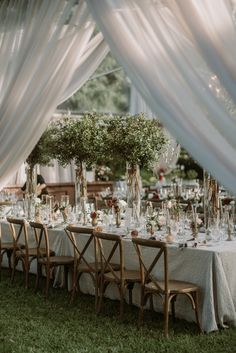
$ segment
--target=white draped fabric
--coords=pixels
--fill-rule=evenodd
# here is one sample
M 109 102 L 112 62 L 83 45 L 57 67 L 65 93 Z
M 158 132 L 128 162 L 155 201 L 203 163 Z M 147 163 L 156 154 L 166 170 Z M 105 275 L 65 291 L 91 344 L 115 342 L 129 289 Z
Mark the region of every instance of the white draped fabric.
M 22 0 L 18 1 L 11 0 L 0 2 L 0 189 L 4 186 L 26 158 L 46 128 L 57 105 L 69 96 L 87 80 L 108 52 L 108 47 L 104 42 L 101 34 L 93 36 L 95 26 L 84 1 L 67 0 L 47 1 L 49 0 L 33 1 Z
M 37 166 L 37 173 L 42 175 L 46 183 L 46 184 L 53 183 L 58 183 L 71 182 L 75 180 L 74 172 L 74 168 L 75 169 L 73 165 L 69 165 L 65 168 L 59 165 L 59 164 L 56 160 L 52 160 L 52 166 Z M 10 178 L 8 182 L 8 186 L 13 185 L 23 186 L 26 180 L 26 166 L 27 165 L 23 164 L 21 166 L 15 174 Z
M 166 137 L 166 143 L 163 147 L 159 154 L 158 159 L 153 165 L 153 172 L 157 177 L 162 171 L 166 174 L 170 173 L 175 167 L 179 156 L 180 150 L 180 145 L 170 134 L 164 127 L 163 130 Z M 153 118 L 153 119 L 157 118 L 157 115 L 153 113 L 144 100 L 133 85 L 131 87 L 130 110 L 130 114 L 144 113 L 149 118 Z
M 58 183 L 71 182 L 75 180 L 75 169 L 74 165 L 71 164 L 64 168 L 55 160 L 52 161 L 52 166 L 39 166 L 38 171 L 44 178 L 47 184 L 50 183 Z
M 89 41 L 86 49 L 79 63 L 78 67 L 74 73 L 72 78 L 66 90 L 64 91 L 59 103 L 61 103 L 65 101 L 81 88 L 81 87 L 88 79 L 94 72 L 103 60 L 109 51 L 109 48 L 103 37 L 101 33 L 98 33 Z
M 42 175 L 46 183 L 46 184 L 55 183 L 66 183 L 75 181 L 75 165 L 71 164 L 64 168 L 55 160 L 51 160 L 52 166 L 41 166 L 37 165 L 37 173 Z M 26 180 L 26 165 L 22 164 L 18 171 L 9 179 L 8 186 L 18 185 L 22 187 Z M 86 178 L 88 182 L 93 182 L 95 179 L 95 173 L 93 169 L 87 172 Z
M 213 174 L 224 185 L 236 195 L 236 188 L 235 178 L 236 174 L 236 123 L 235 114 L 236 92 L 236 31 L 233 13 L 233 3 L 229 0 L 164 0 L 105 0 L 101 1 L 91 0 L 86 0 L 92 13 L 110 48 L 117 60 L 124 68 L 130 78 L 147 103 L 167 128 L 201 165 Z M 212 90 L 211 80 L 217 88 Z

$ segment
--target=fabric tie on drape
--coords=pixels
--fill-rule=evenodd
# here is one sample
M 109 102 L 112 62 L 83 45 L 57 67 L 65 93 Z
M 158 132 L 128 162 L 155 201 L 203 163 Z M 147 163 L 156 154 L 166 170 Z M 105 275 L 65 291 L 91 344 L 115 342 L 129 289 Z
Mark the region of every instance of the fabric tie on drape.
M 20 166 L 29 154 L 47 126 L 57 105 L 70 95 L 86 81 L 106 55 L 108 49 L 102 38 L 101 33 L 93 37 L 94 29 L 94 22 L 90 17 L 85 1 L 67 0 L 47 1 L 49 0 L 33 1 L 21 0 L 17 1 L 11 0 L 0 2 L 0 189 L 4 186 L 13 174 Z
M 100 1 L 86 0 L 88 5 L 114 56 L 123 67 L 135 86 L 152 110 L 175 137 L 201 165 L 213 174 L 223 184 L 236 195 L 236 185 L 235 181 L 236 173 L 236 120 L 235 116 L 236 90 L 236 31 L 234 19 L 234 4 L 229 0 L 186 0 L 129 0 L 104 0 Z

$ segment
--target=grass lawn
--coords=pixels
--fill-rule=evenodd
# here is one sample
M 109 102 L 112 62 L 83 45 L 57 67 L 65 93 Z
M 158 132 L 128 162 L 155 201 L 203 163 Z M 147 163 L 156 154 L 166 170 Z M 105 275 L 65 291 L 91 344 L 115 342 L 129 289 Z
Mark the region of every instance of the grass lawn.
M 189 323 L 178 319 L 174 325 L 170 320 L 170 339 L 165 339 L 163 335 L 163 318 L 160 314 L 148 312 L 145 313 L 145 324 L 140 330 L 137 325 L 138 317 L 138 308 L 126 305 L 124 322 L 119 322 L 119 302 L 106 300 L 104 304 L 104 312 L 97 317 L 94 311 L 94 297 L 83 295 L 77 297 L 73 305 L 69 304 L 69 295 L 66 290 L 58 289 L 52 289 L 48 300 L 46 302 L 41 292 L 35 294 L 33 289 L 34 283 L 34 275 L 31 279 L 31 289 L 24 290 L 22 273 L 17 274 L 15 283 L 11 285 L 8 272 L 3 270 L 0 285 L 0 353 L 21 353 L 38 352 L 49 353 L 53 352 L 70 353 L 136 353 L 152 352 L 183 353 L 231 353 L 236 352 L 236 327 L 205 335 L 199 335 L 195 324 Z

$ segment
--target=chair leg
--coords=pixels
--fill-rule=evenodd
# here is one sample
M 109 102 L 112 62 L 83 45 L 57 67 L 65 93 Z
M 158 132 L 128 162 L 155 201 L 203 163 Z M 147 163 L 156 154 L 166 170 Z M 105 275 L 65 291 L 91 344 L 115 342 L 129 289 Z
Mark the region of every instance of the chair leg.
M 152 293 L 150 296 L 150 308 L 153 312 L 154 310 L 153 297 Z
M 25 269 L 24 267 L 25 275 L 25 289 L 28 289 L 29 287 L 29 270 L 30 266 L 29 263 L 25 262 L 27 263 L 24 262 L 24 265 Z
M 12 268 L 11 259 L 12 254 L 12 250 L 7 250 L 6 253 L 7 253 L 8 263 L 9 270 L 11 273 Z
M 37 264 L 37 272 L 35 286 L 35 292 L 37 291 L 39 287 L 39 283 L 40 279 L 42 276 L 42 265 L 38 263 Z
M 26 257 L 22 259 L 22 264 L 24 268 L 25 274 L 25 289 L 28 289 L 29 287 L 29 275 L 30 263 L 28 258 Z
M 104 279 L 100 278 L 100 291 L 99 289 L 100 294 L 97 310 L 97 314 L 100 313 L 103 305 L 103 297 L 105 289 L 105 285 L 103 280 Z
M 124 293 L 125 295 L 124 287 L 122 284 L 120 287 L 120 319 L 123 320 L 124 308 Z
M 1 248 L 0 251 L 0 282 L 1 280 L 1 276 L 2 262 L 2 257 Z
M 95 274 L 95 312 L 97 312 L 99 300 L 99 287 L 100 289 L 99 281 L 100 283 L 99 279 L 99 275 L 97 274 Z
M 129 296 L 129 304 L 132 305 L 133 304 L 132 299 L 132 292 L 134 285 L 134 283 L 129 283 L 127 287 L 128 288 Z
M 78 273 L 74 270 L 73 274 L 72 285 L 71 303 L 71 305 L 74 301 L 77 290 L 78 292 L 77 285 L 78 281 L 79 283 Z
M 141 297 L 140 304 L 139 319 L 139 325 L 140 327 L 143 323 L 144 313 L 145 297 L 144 289 L 142 287 L 141 290 Z
M 195 303 L 195 312 L 196 322 L 198 326 L 200 333 L 204 333 L 203 332 L 199 318 L 199 307 L 198 309 L 199 304 L 198 301 L 199 303 L 198 296 L 198 292 L 196 292 L 193 294 L 193 298 Z
M 50 267 L 46 266 L 46 284 L 45 293 L 45 297 L 48 298 L 49 289 L 50 283 Z
M 173 296 L 171 300 L 171 307 L 172 319 L 174 323 L 176 320 L 175 312 L 175 308 L 176 296 Z
M 18 261 L 15 257 L 14 255 L 13 258 L 12 270 L 11 275 L 11 283 L 12 283 L 14 282 L 16 267 L 18 263 Z
M 68 280 L 69 268 L 66 264 L 64 267 L 64 287 L 68 289 Z
M 164 334 L 167 339 L 168 336 L 168 332 L 169 316 L 169 298 L 168 294 L 165 294 L 164 303 Z

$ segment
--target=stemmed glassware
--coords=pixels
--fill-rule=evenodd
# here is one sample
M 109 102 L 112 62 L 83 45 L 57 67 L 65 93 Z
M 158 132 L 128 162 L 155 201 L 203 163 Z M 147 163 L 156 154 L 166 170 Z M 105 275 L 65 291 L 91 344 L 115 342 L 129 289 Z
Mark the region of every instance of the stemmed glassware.
M 46 195 L 46 207 L 45 209 L 47 217 L 48 223 L 51 224 L 53 223 L 53 212 L 54 200 L 54 196 L 52 195 Z
M 61 199 L 60 204 L 61 207 L 65 208 L 69 206 L 69 195 L 61 195 Z

